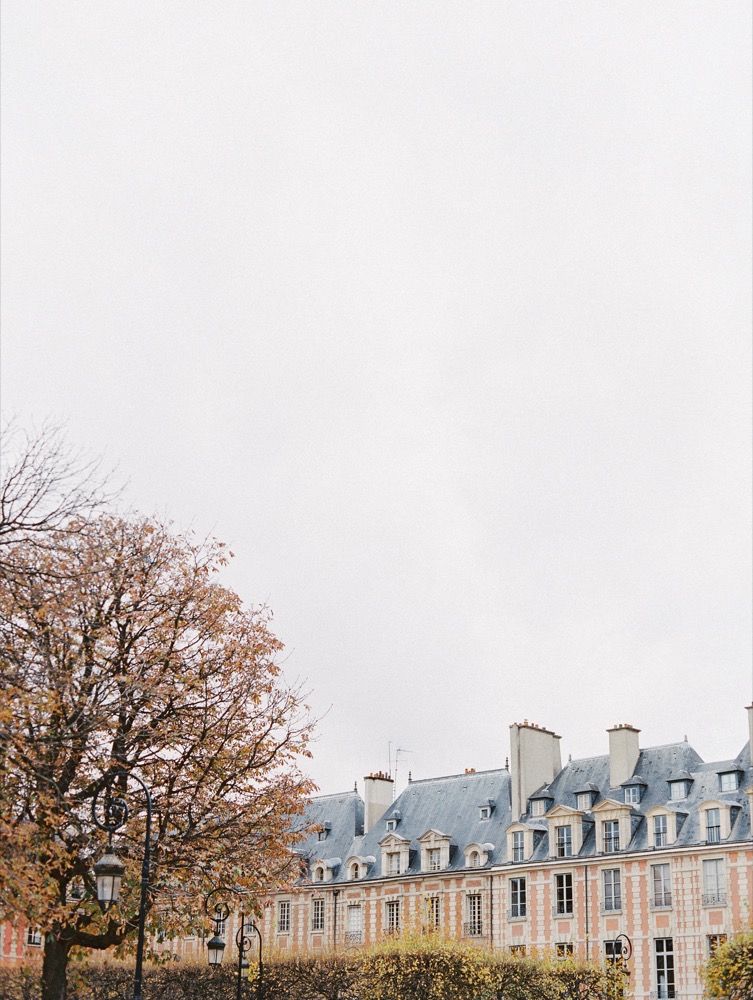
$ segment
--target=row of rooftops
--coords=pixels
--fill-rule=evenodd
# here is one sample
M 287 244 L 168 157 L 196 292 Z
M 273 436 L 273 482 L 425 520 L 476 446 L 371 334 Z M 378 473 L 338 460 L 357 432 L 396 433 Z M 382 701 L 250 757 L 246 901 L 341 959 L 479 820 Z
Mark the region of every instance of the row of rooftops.
M 707 843 L 703 807 L 716 803 L 728 813 L 724 842 L 750 841 L 753 773 L 749 740 L 735 759 L 707 764 L 687 742 L 638 750 L 634 727 L 622 726 L 609 731 L 628 741 L 630 773 L 618 774 L 624 747 L 617 745 L 617 774 L 623 778 L 615 786 L 615 752 L 610 743 L 610 754 L 571 761 L 558 767 L 558 752 L 550 755 L 548 746 L 533 745 L 532 753 L 550 774 L 533 788 L 530 783 L 541 775 L 541 768 L 521 759 L 521 748 L 513 743 L 509 767 L 412 781 L 392 803 L 392 779 L 380 772 L 365 778 L 366 803 L 356 791 L 312 798 L 303 819 L 310 832 L 296 847 L 308 868 L 306 880 L 339 882 L 386 877 L 382 859 L 385 851 L 402 850 L 401 876 L 427 872 L 422 849 L 429 842 L 446 844 L 442 871 L 465 871 L 471 864 L 484 868 L 517 863 L 511 858 L 510 829 L 532 832 L 531 847 L 525 858 L 527 863 L 551 860 L 552 846 L 548 839 L 553 815 L 573 815 L 582 825 L 582 844 L 578 844 L 578 858 L 601 854 L 597 828 L 600 817 L 619 811 L 629 820 L 619 853 L 652 849 L 651 812 L 674 814 L 674 849 Z M 532 740 L 560 740 L 552 731 L 526 723 L 511 727 L 513 741 L 521 728 L 536 729 Z M 513 810 L 517 782 L 521 811 Z M 753 705 L 747 712 L 753 730 Z M 522 752 L 527 750 L 525 733 Z

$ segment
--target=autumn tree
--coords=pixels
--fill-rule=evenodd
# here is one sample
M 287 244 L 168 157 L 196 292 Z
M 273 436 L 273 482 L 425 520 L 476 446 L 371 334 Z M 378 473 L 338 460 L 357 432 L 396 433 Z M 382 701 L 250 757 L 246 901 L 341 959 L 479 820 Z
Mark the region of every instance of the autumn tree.
M 37 431 L 30 433 L 11 420 L 0 428 L 0 572 L 5 566 L 4 554 L 8 546 L 23 538 L 41 545 L 51 532 L 78 524 L 80 518 L 90 515 L 113 498 L 109 475 L 103 474 L 99 460 L 90 459 L 70 446 L 61 427 L 49 420 Z
M 201 542 L 147 518 L 105 515 L 50 530 L 42 547 L 26 536 L 5 547 L 10 570 L 0 578 L 0 913 L 40 927 L 45 937 L 42 979 L 42 1000 L 65 1000 L 67 961 L 72 947 L 104 949 L 121 943 L 137 926 L 140 863 L 144 841 L 144 813 L 139 808 L 138 786 L 124 777 L 114 778 L 133 804 L 129 820 L 117 835 L 116 850 L 128 868 L 119 905 L 104 913 L 97 903 L 91 868 L 105 849 L 108 838 L 92 823 L 91 804 L 106 777 L 137 775 L 151 789 L 154 806 L 149 904 L 152 927 L 186 929 L 199 913 L 205 891 L 228 881 L 255 896 L 285 884 L 298 873 L 292 853 L 294 819 L 313 787 L 299 769 L 312 730 L 299 690 L 285 683 L 278 662 L 281 645 L 270 630 L 268 611 L 244 607 L 239 597 L 217 579 L 229 555 L 221 542 Z
M 704 967 L 703 974 L 706 990 L 706 996 L 728 1000 L 749 1000 L 753 995 L 753 927 L 740 932 L 716 949 Z

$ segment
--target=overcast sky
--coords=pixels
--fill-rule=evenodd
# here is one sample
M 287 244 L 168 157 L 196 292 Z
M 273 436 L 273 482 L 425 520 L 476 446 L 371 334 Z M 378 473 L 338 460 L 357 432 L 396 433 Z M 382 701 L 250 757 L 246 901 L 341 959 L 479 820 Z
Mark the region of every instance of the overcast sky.
M 3 0 L 2 413 L 29 426 L 48 417 L 67 422 L 70 441 L 118 466 L 133 504 L 230 541 L 236 557 L 227 578 L 247 602 L 271 605 L 291 679 L 304 679 L 321 722 L 311 770 L 323 793 L 345 790 L 400 748 L 397 781 L 504 765 L 509 725 L 527 718 L 559 732 L 565 759 L 607 752 L 606 729 L 618 721 L 636 724 L 645 747 L 687 738 L 707 760 L 736 756 L 748 736 L 744 706 L 751 702 L 751 8 L 749 0 L 388 2 Z

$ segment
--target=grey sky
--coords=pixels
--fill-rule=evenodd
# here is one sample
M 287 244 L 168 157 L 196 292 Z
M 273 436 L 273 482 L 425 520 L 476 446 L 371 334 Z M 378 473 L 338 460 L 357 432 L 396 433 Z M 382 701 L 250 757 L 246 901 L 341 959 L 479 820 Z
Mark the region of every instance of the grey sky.
M 688 738 L 707 759 L 736 754 L 747 736 L 743 706 L 751 700 L 751 8 L 748 0 L 709 2 L 269 2 L 3 2 L 3 20 L 3 173 L 2 410 L 23 420 L 67 419 L 71 440 L 121 466 L 133 504 L 230 541 L 237 556 L 227 578 L 247 601 L 270 603 L 291 676 L 305 678 L 322 725 L 311 770 L 324 792 L 344 790 L 367 771 L 387 766 L 387 741 L 413 751 L 401 760 L 399 780 L 503 764 L 509 723 L 529 718 L 561 732 L 565 756 L 606 752 L 606 727 L 627 720 L 642 728 L 644 745 Z

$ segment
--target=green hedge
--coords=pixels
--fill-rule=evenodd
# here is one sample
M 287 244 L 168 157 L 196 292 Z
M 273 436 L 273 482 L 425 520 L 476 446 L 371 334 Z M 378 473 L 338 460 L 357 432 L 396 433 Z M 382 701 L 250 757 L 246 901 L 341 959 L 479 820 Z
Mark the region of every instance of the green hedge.
M 627 983 L 621 970 L 615 967 L 604 968 L 582 962 L 511 958 L 438 938 L 418 936 L 392 940 L 368 952 L 305 956 L 270 960 L 264 967 L 264 1000 L 622 1000 Z M 144 1000 L 235 1000 L 235 974 L 229 965 L 216 970 L 203 965 L 175 964 L 145 968 L 143 988 Z M 69 977 L 69 1000 L 131 1000 L 133 968 L 115 964 L 89 965 L 72 965 Z M 31 969 L 0 969 L 0 999 L 5 1000 L 39 1000 L 39 967 Z M 244 987 L 244 998 L 255 1000 L 256 968 L 251 969 L 251 979 Z

